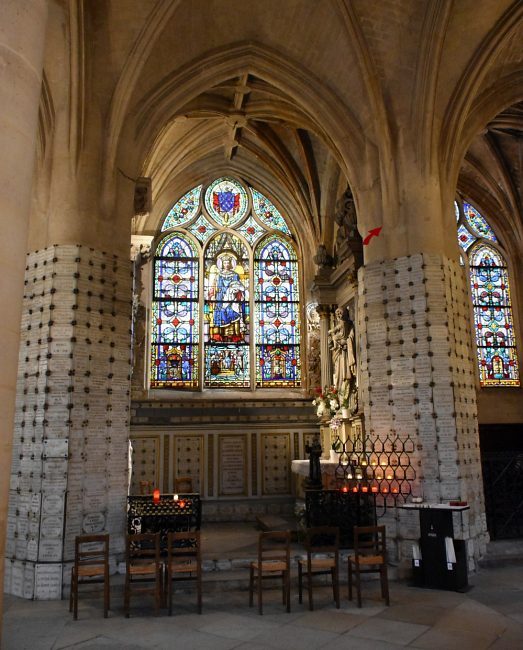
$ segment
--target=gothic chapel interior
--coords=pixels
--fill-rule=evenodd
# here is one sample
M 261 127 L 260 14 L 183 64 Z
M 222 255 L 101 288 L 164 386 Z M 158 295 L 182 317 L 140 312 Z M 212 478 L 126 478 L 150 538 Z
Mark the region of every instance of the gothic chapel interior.
M 461 527 L 472 571 L 492 538 L 523 537 L 522 466 L 523 401 L 521 392 L 523 275 L 523 3 L 517 0 L 63 0 L 4 0 L 0 7 L 0 115 L 2 230 L 0 253 L 3 316 L 1 320 L 0 557 L 5 592 L 28 598 L 59 598 L 69 579 L 75 536 L 87 531 L 109 531 L 113 568 L 124 552 L 127 494 L 175 493 L 178 479 L 187 477 L 202 500 L 204 521 L 252 521 L 261 513 L 293 513 L 297 478 L 290 469 L 321 428 L 313 400 L 323 388 L 345 382 L 350 398 L 347 435 L 411 441 L 410 475 L 391 488 L 441 504 L 457 499 L 471 505 Z M 411 542 L 420 534 L 410 517 L 391 503 L 384 516 L 393 559 L 409 567 Z M 350 325 L 354 355 L 341 364 L 332 347 L 335 328 Z

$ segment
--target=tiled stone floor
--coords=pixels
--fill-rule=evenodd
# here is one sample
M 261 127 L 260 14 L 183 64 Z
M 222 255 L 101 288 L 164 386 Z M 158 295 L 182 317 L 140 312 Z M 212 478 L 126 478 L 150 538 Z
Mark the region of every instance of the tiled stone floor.
M 291 614 L 284 612 L 280 590 L 264 589 L 264 616 L 258 615 L 256 608 L 248 608 L 246 559 L 253 556 L 258 533 L 251 526 L 234 524 L 203 532 L 204 559 L 218 568 L 218 562 L 233 571 L 214 571 L 204 575 L 203 615 L 196 614 L 195 597 L 190 591 L 174 594 L 172 618 L 163 609 L 159 617 L 154 617 L 152 603 L 145 596 L 143 602 L 131 601 L 131 619 L 123 616 L 122 575 L 112 578 L 112 597 L 110 617 L 104 620 L 101 599 L 93 590 L 80 599 L 79 620 L 74 621 L 68 611 L 68 601 L 29 601 L 4 595 L 3 650 L 108 649 L 135 650 L 149 648 L 192 650 L 261 650 L 265 649 L 308 650 L 323 648 L 370 650 L 409 648 L 446 650 L 523 649 L 523 560 L 504 566 L 487 566 L 470 578 L 471 589 L 466 593 L 419 589 L 394 580 L 390 581 L 391 605 L 386 608 L 380 599 L 378 581 L 369 581 L 363 587 L 363 607 L 359 609 L 346 599 L 346 585 L 342 586 L 342 602 L 340 610 L 335 609 L 330 588 L 324 587 L 315 588 L 315 610 L 311 613 L 305 604 L 298 604 L 297 589 L 293 586 Z
M 371 581 L 364 585 L 362 610 L 347 600 L 344 586 L 341 610 L 335 610 L 328 587 L 321 587 L 315 591 L 315 610 L 311 613 L 305 605 L 299 605 L 294 589 L 291 614 L 284 613 L 279 590 L 264 590 L 264 616 L 258 616 L 256 608 L 248 608 L 248 593 L 244 590 L 204 592 L 203 615 L 197 615 L 193 595 L 188 592 L 175 595 L 173 617 L 168 617 L 164 610 L 155 618 L 150 600 L 133 606 L 130 620 L 123 616 L 121 585 L 114 585 L 112 595 L 112 608 L 108 619 L 103 618 L 100 600 L 92 592 L 80 600 L 79 619 L 74 622 L 68 611 L 68 601 L 31 602 L 10 596 L 5 597 L 3 644 L 4 650 L 57 650 L 62 648 L 95 649 L 116 648 L 128 650 L 152 648 L 263 650 L 268 649 L 298 650 L 321 648 L 372 650 L 403 648 L 417 648 L 473 650 L 494 649 L 517 650 L 523 648 L 523 564 L 508 567 L 483 569 L 471 579 L 472 589 L 465 594 L 452 592 L 418 589 L 396 581 L 391 582 L 391 607 L 385 607 L 380 600 L 378 582 Z

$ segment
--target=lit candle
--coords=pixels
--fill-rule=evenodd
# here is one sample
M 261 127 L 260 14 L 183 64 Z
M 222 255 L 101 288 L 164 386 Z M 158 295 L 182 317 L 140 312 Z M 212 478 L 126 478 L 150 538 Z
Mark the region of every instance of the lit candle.
M 346 493 L 348 492 L 348 488 L 347 486 L 343 486 L 341 489 L 341 492 Z
M 393 479 L 393 475 L 391 474 L 389 474 L 386 476 L 387 480 L 391 480 Z
M 377 493 L 378 491 L 378 487 L 376 486 L 372 486 L 371 490 L 373 493 Z
M 174 501 L 178 501 L 179 497 L 178 494 L 174 494 L 173 497 L 173 499 Z
M 186 504 L 184 500 L 180 500 L 178 504 L 181 509 L 183 509 L 184 508 Z
M 398 493 L 398 488 L 394 487 L 392 489 L 392 493 Z
M 363 493 L 367 493 L 368 492 L 368 488 L 367 486 L 363 486 L 362 485 L 361 490 Z
M 157 504 L 160 502 L 160 490 L 158 489 L 154 489 L 153 494 L 153 501 L 156 505 Z
M 352 489 L 353 493 L 357 493 L 358 491 L 358 487 L 356 486 L 355 485 Z
M 388 493 L 388 487 L 384 486 L 381 491 L 383 492 L 381 493 Z

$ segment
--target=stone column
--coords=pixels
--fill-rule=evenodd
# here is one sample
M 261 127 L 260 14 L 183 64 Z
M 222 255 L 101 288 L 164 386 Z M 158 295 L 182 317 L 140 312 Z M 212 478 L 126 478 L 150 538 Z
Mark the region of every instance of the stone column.
M 47 16 L 47 0 L 3 0 L 0 6 L 0 104 L 2 108 L 0 115 L 0 150 L 4 153 L 0 159 L 2 232 L 0 243 L 0 275 L 2 303 L 5 307 L 0 325 L 1 351 L 0 410 L 2 414 L 0 440 L 0 557 L 4 558 L 9 476 L 10 472 L 12 435 L 23 289 L 28 218 L 29 216 L 37 130 L 37 123 Z M 0 567 L 0 584 L 3 583 L 3 561 Z M 2 610 L 2 590 L 0 590 L 0 613 Z
M 359 270 L 358 330 L 360 338 L 360 393 L 364 409 L 367 435 L 371 438 L 387 434 L 414 441 L 413 464 L 417 473 L 412 493 L 430 502 L 468 501 L 470 509 L 459 523 L 458 537 L 465 540 L 471 569 L 485 550 L 487 535 L 484 508 L 477 417 L 469 302 L 463 270 L 457 261 L 436 254 L 422 253 L 369 264 Z M 410 556 L 410 545 L 418 534 L 416 519 L 399 510 L 399 555 L 406 561 Z
M 28 254 L 20 354 L 6 554 L 5 591 L 20 597 L 42 599 L 56 599 L 62 597 L 62 585 L 68 585 L 76 534 L 109 532 L 112 570 L 116 569 L 116 556 L 123 554 L 128 483 L 128 458 L 131 285 L 130 260 L 85 246 L 62 244 Z
M 332 367 L 331 356 L 329 348 L 328 333 L 330 322 L 331 306 L 322 304 L 317 306 L 317 311 L 320 317 L 320 352 L 321 374 L 321 387 L 323 388 L 332 384 Z

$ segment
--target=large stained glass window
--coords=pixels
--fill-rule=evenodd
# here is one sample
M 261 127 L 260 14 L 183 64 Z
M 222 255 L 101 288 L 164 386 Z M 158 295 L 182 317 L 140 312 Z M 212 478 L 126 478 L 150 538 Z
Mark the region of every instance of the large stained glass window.
M 299 292 L 296 256 L 292 245 L 280 236 L 274 235 L 264 240 L 257 248 L 254 265 L 255 285 L 255 294 L 256 384 L 263 387 L 292 386 L 300 385 L 300 345 Z
M 152 388 L 194 389 L 299 387 L 301 383 L 299 273 L 296 249 L 291 233 L 282 213 L 260 192 L 232 177 L 221 177 L 208 184 L 195 187 L 181 197 L 168 212 L 161 227 L 163 237 L 156 247 L 153 291 L 150 384 Z
M 152 347 L 151 384 L 156 387 L 194 387 L 198 385 L 198 344 L 199 340 L 198 277 L 198 255 L 194 244 L 182 234 L 174 233 L 163 239 L 157 247 L 154 263 L 154 282 L 152 312 Z
M 455 205 L 458 220 L 458 242 L 468 263 L 474 318 L 474 323 L 480 385 L 484 387 L 495 386 L 520 386 L 519 369 L 515 338 L 509 276 L 506 261 L 500 248 L 494 246 L 491 242 L 499 243 L 492 229 L 484 217 L 469 203 L 459 201 Z

